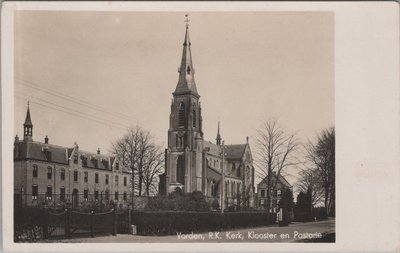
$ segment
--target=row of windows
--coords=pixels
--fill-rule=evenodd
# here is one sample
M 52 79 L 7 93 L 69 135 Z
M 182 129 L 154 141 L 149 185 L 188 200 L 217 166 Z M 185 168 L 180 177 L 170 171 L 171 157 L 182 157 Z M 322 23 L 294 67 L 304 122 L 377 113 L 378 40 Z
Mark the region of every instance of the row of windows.
M 282 191 L 280 190 L 275 190 L 275 192 L 274 196 L 280 197 L 282 193 Z M 264 189 L 262 189 L 260 195 L 261 193 L 261 197 L 266 197 L 266 190 Z M 272 189 L 271 192 L 272 194 Z
M 52 200 L 53 196 L 53 191 L 52 186 L 47 186 L 46 191 L 46 200 Z M 32 189 L 32 199 L 38 199 L 38 186 L 33 184 Z M 61 201 L 65 200 L 65 187 L 61 187 L 60 190 L 60 199 Z M 89 193 L 88 189 L 84 189 L 84 190 L 83 198 L 88 201 Z M 94 191 L 94 196 L 95 200 L 99 200 L 99 191 L 95 190 L 97 191 Z M 110 197 L 109 190 L 105 191 L 105 200 L 109 200 L 109 195 Z M 119 192 L 117 191 L 115 192 L 114 193 L 114 198 L 115 200 L 119 200 Z M 127 200 L 127 194 L 125 191 L 123 194 L 123 200 Z
M 37 178 L 38 176 L 38 167 L 37 165 L 33 165 L 33 178 Z M 47 175 L 47 179 L 52 179 L 53 169 L 52 167 L 48 167 Z M 65 169 L 61 169 L 60 178 L 62 181 L 65 180 Z M 73 174 L 73 178 L 75 182 L 78 182 L 78 172 L 76 169 Z M 89 177 L 88 172 L 84 172 L 84 181 L 86 184 L 89 180 Z M 97 173 L 95 173 L 95 182 L 96 184 L 99 183 L 99 174 Z M 109 183 L 109 175 L 106 175 L 105 178 L 105 184 L 108 185 Z M 116 175 L 115 178 L 115 185 L 118 185 L 119 181 L 118 175 Z M 124 186 L 127 186 L 127 177 L 124 177 Z

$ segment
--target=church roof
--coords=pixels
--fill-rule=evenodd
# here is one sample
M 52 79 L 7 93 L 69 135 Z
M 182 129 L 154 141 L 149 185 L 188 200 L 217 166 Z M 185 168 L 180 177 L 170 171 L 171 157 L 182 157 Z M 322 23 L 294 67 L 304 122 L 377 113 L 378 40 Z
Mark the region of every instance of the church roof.
M 227 157 L 228 161 L 230 159 L 238 159 L 242 158 L 246 149 L 247 144 L 235 144 L 233 145 L 226 145 Z
M 186 94 L 192 94 L 199 97 L 196 86 L 194 76 L 194 71 L 191 52 L 191 44 L 189 36 L 188 25 L 186 27 L 185 37 L 183 45 L 183 50 L 180 68 L 179 69 L 179 78 L 178 83 L 175 90 L 173 94 L 175 95 Z

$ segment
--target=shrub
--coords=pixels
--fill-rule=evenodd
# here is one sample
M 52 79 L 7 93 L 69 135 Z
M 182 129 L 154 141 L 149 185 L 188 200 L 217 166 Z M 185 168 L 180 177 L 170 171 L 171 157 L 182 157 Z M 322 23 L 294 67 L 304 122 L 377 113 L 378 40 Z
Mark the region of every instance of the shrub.
M 318 220 L 324 220 L 328 219 L 328 216 L 326 212 L 326 208 L 322 207 L 318 207 L 313 209 L 313 217 L 314 217 Z
M 219 231 L 225 229 L 262 226 L 269 225 L 275 223 L 276 217 L 274 214 L 269 214 L 265 212 L 230 212 L 226 213 L 212 212 L 171 211 L 157 211 L 153 212 L 132 212 L 132 221 L 137 227 L 137 233 L 143 235 L 153 235 L 174 234 L 178 232 L 184 233 L 188 232 Z
M 183 193 L 177 190 L 169 194 L 167 198 L 160 196 L 154 198 L 149 200 L 144 210 L 150 211 L 163 210 L 179 211 L 177 210 L 190 211 L 209 211 L 209 206 L 204 196 L 201 192 L 197 191 L 190 193 Z

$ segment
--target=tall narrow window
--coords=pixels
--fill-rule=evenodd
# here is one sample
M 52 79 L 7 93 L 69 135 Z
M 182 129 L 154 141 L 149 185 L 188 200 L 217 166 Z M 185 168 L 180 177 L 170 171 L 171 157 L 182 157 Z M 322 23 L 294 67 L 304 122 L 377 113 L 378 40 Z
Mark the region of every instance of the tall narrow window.
M 185 119 L 185 106 L 183 102 L 181 102 L 179 108 L 179 127 L 184 127 Z
M 47 177 L 48 179 L 52 179 L 52 167 L 48 167 Z
M 185 169 L 184 163 L 184 159 L 183 155 L 179 155 L 181 156 L 178 156 L 176 168 L 176 181 L 180 183 L 184 183 Z
M 32 199 L 34 200 L 38 199 L 38 186 L 36 185 L 32 185 Z
M 97 173 L 95 173 L 95 183 L 98 184 L 99 182 L 99 174 Z
M 65 170 L 63 167 L 61 170 L 60 178 L 63 182 L 65 179 Z
M 84 172 L 84 182 L 87 183 L 88 181 L 88 172 Z
M 124 186 L 127 186 L 127 177 L 124 177 Z
M 105 184 L 108 185 L 109 183 L 109 175 L 106 175 L 105 178 Z
M 60 189 L 60 201 L 64 201 L 65 199 L 65 189 L 66 188 L 62 187 Z
M 52 187 L 51 186 L 47 186 L 46 195 L 46 200 L 51 200 L 52 198 Z
M 118 200 L 119 194 L 117 190 L 115 193 L 115 200 Z
M 197 105 L 193 104 L 193 127 L 196 127 L 196 106 Z
M 97 189 L 95 192 L 95 197 L 94 195 L 96 202 L 99 198 L 99 193 Z
M 123 194 L 123 200 L 126 201 L 127 199 L 127 193 L 125 191 Z
M 33 177 L 33 178 L 37 178 L 38 176 L 38 166 L 37 165 L 33 165 L 33 175 L 32 173 Z
M 115 177 L 115 184 L 117 187 L 119 182 L 117 181 L 119 181 L 118 176 L 117 174 Z
M 74 172 L 74 182 L 78 182 L 78 172 L 76 169 Z
M 110 194 L 109 190 L 106 190 L 105 193 L 105 200 L 107 200 L 108 202 L 110 195 Z
M 88 189 L 84 189 L 84 198 L 87 202 L 88 198 Z
M 116 170 L 119 170 L 119 162 L 117 162 L 116 165 Z

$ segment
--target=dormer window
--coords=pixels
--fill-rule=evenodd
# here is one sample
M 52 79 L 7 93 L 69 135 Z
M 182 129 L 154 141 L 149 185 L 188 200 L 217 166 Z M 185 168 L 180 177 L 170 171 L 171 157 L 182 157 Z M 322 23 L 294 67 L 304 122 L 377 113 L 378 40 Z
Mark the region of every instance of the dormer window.
M 119 162 L 117 162 L 116 165 L 116 170 L 119 170 Z
M 189 65 L 187 68 L 187 74 L 190 74 L 191 69 Z
M 76 151 L 74 154 L 74 164 L 78 164 L 78 154 Z
M 98 160 L 96 159 L 94 159 L 93 162 L 95 168 L 98 168 Z
M 48 150 L 48 148 L 45 148 L 43 151 L 47 161 L 51 161 L 52 156 L 50 155 L 52 154 L 51 151 Z
M 82 161 L 82 165 L 83 167 L 87 167 L 87 157 L 83 156 L 81 157 Z

